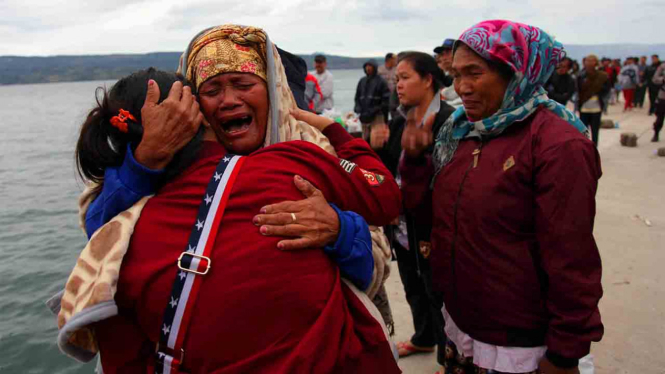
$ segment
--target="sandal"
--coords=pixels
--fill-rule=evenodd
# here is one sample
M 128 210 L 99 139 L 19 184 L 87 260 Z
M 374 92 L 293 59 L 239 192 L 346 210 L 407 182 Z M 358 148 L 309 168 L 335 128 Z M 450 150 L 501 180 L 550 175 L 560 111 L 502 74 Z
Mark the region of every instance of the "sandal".
M 433 347 L 419 347 L 414 345 L 409 341 L 398 342 L 396 346 L 398 351 L 399 358 L 409 356 L 413 354 L 422 353 L 430 353 L 434 352 L 435 348 Z

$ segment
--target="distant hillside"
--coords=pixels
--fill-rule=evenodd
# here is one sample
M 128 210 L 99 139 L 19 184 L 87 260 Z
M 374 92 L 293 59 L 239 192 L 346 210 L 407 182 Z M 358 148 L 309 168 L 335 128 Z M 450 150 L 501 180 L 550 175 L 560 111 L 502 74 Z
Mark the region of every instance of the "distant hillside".
M 162 70 L 173 71 L 178 64 L 180 53 L 172 52 L 158 52 L 145 54 L 127 54 L 37 57 L 13 56 L 0 56 L 0 85 L 76 81 L 116 79 L 138 70 L 152 66 Z M 665 60 L 665 44 L 627 44 L 583 45 L 565 44 L 568 55 L 572 58 L 580 61 L 586 55 L 593 53 L 601 57 L 626 58 L 624 57 L 658 54 Z M 367 59 L 331 55 L 327 55 L 329 69 L 359 69 Z M 310 70 L 314 67 L 314 54 L 309 55 L 300 55 L 307 63 Z M 377 62 L 381 62 L 383 58 L 377 57 Z
M 160 69 L 174 71 L 180 58 L 178 53 L 150 53 L 149 54 L 105 55 L 73 56 L 28 57 L 16 56 L 0 56 L 0 84 L 21 84 L 112 79 L 116 79 L 140 69 L 152 66 Z
M 68 56 L 33 57 L 15 56 L 0 56 L 0 85 L 96 80 L 118 79 L 140 69 L 144 69 L 151 66 L 162 70 L 171 71 L 175 70 L 179 61 L 180 53 L 172 52 L 160 52 L 145 54 L 131 54 Z M 330 69 L 354 69 L 361 68 L 366 59 L 327 55 L 328 65 Z M 300 55 L 308 64 L 309 70 L 314 68 L 314 55 Z

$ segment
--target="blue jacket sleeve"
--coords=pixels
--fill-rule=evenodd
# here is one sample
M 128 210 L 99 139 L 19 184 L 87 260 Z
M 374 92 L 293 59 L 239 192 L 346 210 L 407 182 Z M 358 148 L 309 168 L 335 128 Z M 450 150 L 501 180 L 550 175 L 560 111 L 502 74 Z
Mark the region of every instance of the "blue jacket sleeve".
M 129 145 L 123 163 L 120 167 L 110 167 L 106 168 L 102 192 L 90 205 L 86 214 L 85 224 L 87 236 L 91 237 L 94 232 L 118 214 L 129 208 L 142 198 L 155 192 L 157 183 L 164 172 L 164 169 L 156 170 L 147 168 L 137 162 L 133 156 L 131 149 Z
M 362 290 L 366 290 L 371 283 L 374 265 L 371 236 L 366 221 L 359 215 L 353 212 L 347 211 L 342 211 L 333 204 L 329 204 L 337 212 L 340 223 L 340 229 L 338 238 L 334 245 L 325 247 L 324 250 L 337 264 L 343 276 L 349 280 Z

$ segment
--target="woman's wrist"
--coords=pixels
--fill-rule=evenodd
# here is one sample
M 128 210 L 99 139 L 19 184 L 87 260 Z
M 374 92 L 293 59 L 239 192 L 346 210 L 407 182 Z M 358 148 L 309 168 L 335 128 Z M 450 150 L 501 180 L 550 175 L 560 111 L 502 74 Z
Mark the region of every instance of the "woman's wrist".
M 164 169 L 168 165 L 172 158 L 172 155 L 161 155 L 156 152 L 152 150 L 142 142 L 136 149 L 134 153 L 134 158 L 138 163 L 147 168 L 155 170 Z

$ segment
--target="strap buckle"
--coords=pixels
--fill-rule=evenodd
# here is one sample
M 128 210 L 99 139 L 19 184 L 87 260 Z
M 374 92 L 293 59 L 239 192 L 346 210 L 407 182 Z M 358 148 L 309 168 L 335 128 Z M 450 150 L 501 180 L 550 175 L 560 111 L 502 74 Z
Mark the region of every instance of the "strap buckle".
M 175 357 L 176 350 L 173 350 L 167 347 L 160 347 L 160 343 L 157 343 L 155 352 L 156 358 L 155 369 L 155 373 L 163 373 L 168 366 L 170 372 L 175 373 L 181 373 L 180 368 L 184 360 L 184 356 L 185 354 L 184 349 L 180 348 L 180 357 L 178 358 Z
M 178 259 L 178 268 L 184 271 L 200 275 L 204 275 L 208 273 L 211 267 L 211 259 L 208 257 L 188 252 L 182 252 Z M 182 261 L 185 256 L 191 256 L 193 261 L 194 257 L 195 258 L 206 261 L 206 267 L 204 271 L 199 271 L 195 270 L 182 266 Z M 190 262 L 191 264 L 191 259 Z
M 156 346 L 155 352 L 158 356 L 162 357 L 169 356 L 175 358 L 173 354 L 176 351 L 166 347 L 166 349 L 161 348 L 159 343 L 157 343 Z M 184 349 L 180 348 L 180 353 L 179 362 L 182 363 L 184 359 L 184 355 L 185 355 Z

